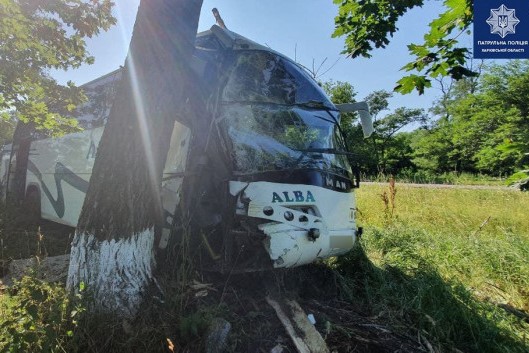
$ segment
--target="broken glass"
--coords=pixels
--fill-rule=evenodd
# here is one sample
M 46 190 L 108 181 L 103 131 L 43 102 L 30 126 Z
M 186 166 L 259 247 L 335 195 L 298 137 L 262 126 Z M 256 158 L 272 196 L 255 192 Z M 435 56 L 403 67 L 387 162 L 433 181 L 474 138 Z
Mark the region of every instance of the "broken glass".
M 330 109 L 335 109 L 316 82 L 299 66 L 289 60 L 271 52 L 255 50 L 237 52 L 234 62 L 225 87 L 223 91 L 222 102 L 243 102 L 284 104 L 288 105 L 305 103 L 311 101 L 321 102 Z
M 231 145 L 231 153 L 236 173 L 249 174 L 270 171 L 300 169 L 319 169 L 350 177 L 351 169 L 345 156 L 330 151 L 345 151 L 345 145 L 338 126 L 339 120 L 339 113 L 314 80 L 301 68 L 294 63 L 272 52 L 256 50 L 238 51 L 233 60 L 233 64 L 221 96 L 222 100 L 217 118 L 225 137 Z

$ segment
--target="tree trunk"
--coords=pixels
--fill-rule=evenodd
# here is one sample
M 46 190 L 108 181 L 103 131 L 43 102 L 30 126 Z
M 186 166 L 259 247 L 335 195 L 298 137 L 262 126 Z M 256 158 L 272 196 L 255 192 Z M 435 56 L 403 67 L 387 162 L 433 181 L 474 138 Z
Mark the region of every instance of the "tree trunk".
M 14 156 L 16 163 L 14 170 L 10 170 L 10 174 L 14 176 L 10 178 L 9 183 L 11 184 L 9 187 L 9 199 L 20 205 L 24 201 L 26 192 L 26 186 L 27 170 L 33 131 L 34 133 L 34 128 L 33 124 L 19 122 L 15 130 L 12 148 L 16 151 Z
M 70 289 L 75 289 L 84 282 L 94 303 L 94 310 L 115 312 L 124 317 L 134 317 L 142 300 L 142 295 L 151 283 L 155 266 L 154 255 L 154 229 L 162 214 L 160 195 L 162 174 L 175 118 L 184 121 L 183 108 L 187 97 L 184 88 L 188 79 L 202 0 L 141 0 L 128 55 L 126 60 L 123 78 L 98 149 L 89 187 L 72 244 L 71 258 L 67 284 Z

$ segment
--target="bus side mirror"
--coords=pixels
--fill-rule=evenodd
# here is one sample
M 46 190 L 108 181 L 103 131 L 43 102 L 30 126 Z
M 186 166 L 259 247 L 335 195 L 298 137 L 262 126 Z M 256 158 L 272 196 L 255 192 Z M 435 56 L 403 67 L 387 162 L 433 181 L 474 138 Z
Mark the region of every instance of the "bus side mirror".
M 372 118 L 369 112 L 369 108 L 367 102 L 358 102 L 354 103 L 336 104 L 336 106 L 340 112 L 344 113 L 353 112 L 359 112 L 360 120 L 363 132 L 365 138 L 368 138 L 374 131 L 373 123 Z

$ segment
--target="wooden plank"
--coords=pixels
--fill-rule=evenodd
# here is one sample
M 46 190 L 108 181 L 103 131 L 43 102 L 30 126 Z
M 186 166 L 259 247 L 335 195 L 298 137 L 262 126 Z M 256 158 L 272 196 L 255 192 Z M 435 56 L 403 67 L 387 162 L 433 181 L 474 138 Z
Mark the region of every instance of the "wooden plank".
M 268 303 L 275 310 L 276 314 L 288 333 L 299 353 L 329 353 L 329 349 L 320 334 L 310 322 L 308 319 L 306 314 L 296 301 L 281 298 L 273 299 L 267 295 L 266 299 Z

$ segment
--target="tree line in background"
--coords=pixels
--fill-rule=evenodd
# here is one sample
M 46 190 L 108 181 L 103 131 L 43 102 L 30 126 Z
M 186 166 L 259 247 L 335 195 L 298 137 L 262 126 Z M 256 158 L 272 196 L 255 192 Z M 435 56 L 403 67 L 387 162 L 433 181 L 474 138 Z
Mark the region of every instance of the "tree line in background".
M 489 66 L 479 65 L 481 75 L 447 83 L 440 80 L 442 95 L 434 104 L 428 113 L 421 109 L 401 107 L 389 112 L 388 100 L 393 94 L 386 91 L 375 91 L 365 98 L 369 105 L 374 118 L 375 132 L 369 140 L 363 140 L 361 128 L 354 124 L 354 116 L 345 116 L 342 122 L 349 148 L 356 156 L 356 161 L 364 174 L 371 176 L 382 174 L 409 175 L 420 172 L 428 174 L 459 173 L 483 174 L 503 178 L 529 165 L 529 61 L 514 60 L 502 65 L 494 64 Z M 350 83 L 332 81 L 322 84 L 334 103 L 343 103 L 356 100 L 356 92 Z

